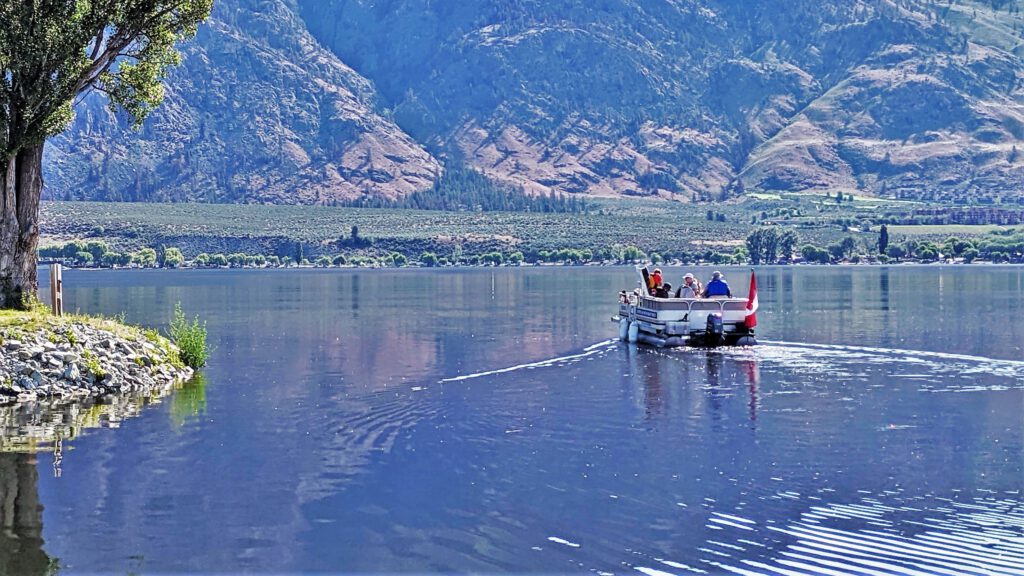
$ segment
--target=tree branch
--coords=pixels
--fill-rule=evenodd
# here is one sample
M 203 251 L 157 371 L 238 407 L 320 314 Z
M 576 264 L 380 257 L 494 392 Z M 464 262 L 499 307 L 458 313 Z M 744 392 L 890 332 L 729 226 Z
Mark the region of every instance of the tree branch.
M 106 38 L 106 27 L 102 26 L 98 32 L 94 36 L 94 43 L 93 49 L 89 57 L 90 61 L 95 61 L 98 56 Z

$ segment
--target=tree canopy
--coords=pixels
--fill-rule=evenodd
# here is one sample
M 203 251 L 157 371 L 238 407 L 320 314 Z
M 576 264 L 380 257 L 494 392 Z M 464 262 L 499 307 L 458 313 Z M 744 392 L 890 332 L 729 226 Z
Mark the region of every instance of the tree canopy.
M 175 44 L 194 35 L 199 24 L 210 15 L 213 0 L 19 0 L 0 2 L 0 69 L 0 147 L 9 155 L 27 147 L 41 145 L 48 137 L 63 131 L 71 121 L 76 100 L 92 92 L 105 93 L 113 108 L 124 110 L 137 125 L 162 101 L 164 94 L 163 81 L 168 70 L 181 60 Z
M 36 252 L 39 232 L 38 216 L 42 187 L 42 155 L 46 139 L 64 130 L 72 121 L 75 102 L 95 91 L 107 95 L 112 109 L 125 111 L 136 127 L 164 98 L 163 81 L 169 68 L 181 60 L 175 45 L 180 40 L 193 36 L 212 8 L 212 0 L 4 0 L 0 2 L 0 114 L 0 170 L 4 176 L 0 181 L 0 308 L 23 308 L 29 306 L 37 290 Z

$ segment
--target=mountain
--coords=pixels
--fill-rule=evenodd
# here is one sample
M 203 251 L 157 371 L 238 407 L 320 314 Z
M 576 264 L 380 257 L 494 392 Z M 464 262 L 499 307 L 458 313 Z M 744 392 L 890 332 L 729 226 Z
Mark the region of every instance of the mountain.
M 430 0 L 218 0 L 212 20 L 186 49 L 185 62 L 170 78 L 167 102 L 138 133 L 131 133 L 96 100 L 85 102 L 73 127 L 49 146 L 46 159 L 47 193 L 52 197 L 293 203 L 329 203 L 365 195 L 392 198 L 430 187 L 446 166 L 471 167 L 493 179 L 532 191 L 718 200 L 752 191 L 841 190 L 903 198 L 968 202 L 1024 201 L 1024 39 L 1024 0 L 482 0 L 467 3 Z
M 51 141 L 45 153 L 46 190 L 50 197 L 72 199 L 288 203 L 321 203 L 368 194 L 394 198 L 429 187 L 442 172 L 439 162 L 381 112 L 373 84 L 325 50 L 309 35 L 293 7 L 276 0 L 220 0 L 195 40 L 185 45 L 183 63 L 168 78 L 166 100 L 136 132 L 94 96 L 79 105 L 75 121 L 68 131 Z

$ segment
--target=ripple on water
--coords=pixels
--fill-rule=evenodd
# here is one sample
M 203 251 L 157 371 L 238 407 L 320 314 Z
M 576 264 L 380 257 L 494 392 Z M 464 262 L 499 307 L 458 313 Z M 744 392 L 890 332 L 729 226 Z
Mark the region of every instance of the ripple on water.
M 907 499 L 928 501 L 928 505 L 904 506 L 900 500 L 887 505 L 872 497 L 853 503 L 832 503 L 809 506 L 799 519 L 784 525 L 756 526 L 757 535 L 737 537 L 737 543 L 761 539 L 771 541 L 768 552 L 761 557 L 749 557 L 732 561 L 705 556 L 702 561 L 720 571 L 738 574 L 903 574 L 922 575 L 945 574 L 1024 574 L 1024 504 L 1012 499 L 982 498 L 942 505 L 947 499 L 927 496 Z
M 301 476 L 299 491 L 305 499 L 312 500 L 332 494 L 347 482 L 365 470 L 374 456 L 389 454 L 403 434 L 409 433 L 419 422 L 436 418 L 438 409 L 426 396 L 427 390 L 415 394 L 416 402 L 405 396 L 379 394 L 375 397 L 339 400 L 337 412 L 326 426 L 328 430 L 320 444 L 323 457 L 315 472 Z
M 479 495 L 472 503 L 434 493 L 446 506 L 441 513 L 476 518 L 482 508 L 516 523 L 500 539 L 485 531 L 464 541 L 458 530 L 437 541 L 438 529 L 422 519 L 424 556 L 452 554 L 493 566 L 520 566 L 522 550 L 533 550 L 523 566 L 586 562 L 596 571 L 623 565 L 643 574 L 718 573 L 759 574 L 908 573 L 996 573 L 1021 560 L 1020 509 L 986 500 L 967 503 L 982 510 L 968 510 L 933 497 L 919 501 L 897 493 L 818 489 L 820 478 L 845 481 L 872 468 L 849 465 L 852 457 L 876 454 L 888 442 L 887 463 L 902 462 L 903 452 L 928 438 L 929 422 L 918 416 L 944 398 L 920 394 L 922 385 L 953 390 L 1023 388 L 1024 363 L 1006 362 L 1001 372 L 962 377 L 980 361 L 974 358 L 947 358 L 959 368 L 942 367 L 942 359 L 925 353 L 784 344 L 714 351 L 637 349 L 614 342 L 601 342 L 578 352 L 542 361 L 451 377 L 408 393 L 360 399 L 331 420 L 337 436 L 328 450 L 330 469 L 343 476 L 365 468 L 373 453 L 387 456 L 411 443 L 459 471 L 445 476 L 454 488 Z M 945 558 L 948 549 L 967 544 L 978 548 L 964 558 Z M 644 537 L 651 541 L 650 552 L 621 551 L 624 540 L 641 550 Z M 586 519 L 566 523 L 559 511 L 571 511 Z M 658 509 L 657 498 L 665 496 L 673 515 Z M 843 426 L 866 424 L 853 435 Z M 393 531 L 389 518 L 381 537 Z M 883 414 L 890 405 L 904 409 Z

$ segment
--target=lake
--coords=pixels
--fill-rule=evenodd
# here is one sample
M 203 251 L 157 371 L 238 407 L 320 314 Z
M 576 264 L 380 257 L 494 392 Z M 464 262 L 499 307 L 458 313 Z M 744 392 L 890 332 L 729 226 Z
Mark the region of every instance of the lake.
M 616 292 L 636 285 L 633 269 L 593 267 L 449 270 L 66 271 L 65 309 L 94 314 L 124 314 L 129 322 L 164 327 L 176 301 L 208 322 L 213 355 L 201 377 L 169 397 L 63 412 L 54 418 L 70 423 L 56 452 L 0 455 L 6 530 L 0 540 L 0 573 L 40 573 L 57 564 L 62 572 L 479 572 L 628 574 L 1023 573 L 1024 539 L 1024 267 L 898 266 L 894 267 L 775 267 L 758 269 L 760 347 L 715 350 L 635 348 L 615 341 Z M 734 293 L 747 294 L 748 271 L 726 268 Z M 31 432 L 30 426 L 7 417 L 6 435 Z M 672 268 L 665 275 L 675 285 L 684 270 Z

